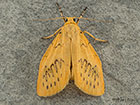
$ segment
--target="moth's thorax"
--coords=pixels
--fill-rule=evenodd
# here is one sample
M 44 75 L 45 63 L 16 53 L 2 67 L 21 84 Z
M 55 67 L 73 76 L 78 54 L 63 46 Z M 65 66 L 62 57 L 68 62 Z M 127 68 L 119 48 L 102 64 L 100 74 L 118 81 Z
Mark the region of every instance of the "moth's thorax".
M 80 33 L 80 27 L 78 25 L 72 24 L 68 24 L 70 25 L 64 25 L 62 29 L 63 30 L 63 34 L 72 38 L 73 38 Z

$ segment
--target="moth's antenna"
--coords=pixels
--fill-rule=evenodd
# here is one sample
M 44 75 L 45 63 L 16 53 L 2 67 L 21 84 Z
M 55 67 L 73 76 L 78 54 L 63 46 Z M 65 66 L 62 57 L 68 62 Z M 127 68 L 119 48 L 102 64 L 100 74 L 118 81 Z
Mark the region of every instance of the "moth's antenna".
M 63 19 L 63 17 L 55 17 L 57 18 L 53 18 L 43 19 L 31 19 L 34 21 L 45 21 L 52 20 Z
M 65 20 L 65 16 L 64 18 L 63 13 L 59 4 L 56 2 L 57 7 L 58 6 L 61 17 L 63 17 L 64 22 L 67 22 Z
M 87 8 L 86 6 L 85 8 L 81 13 L 79 18 L 78 18 L 76 23 L 78 23 L 80 19 L 81 18 L 82 18 L 85 13 L 85 12 Z
M 108 23 L 112 23 L 113 21 L 102 20 L 98 20 L 93 18 L 87 18 L 81 17 L 80 19 L 91 21 L 99 22 Z

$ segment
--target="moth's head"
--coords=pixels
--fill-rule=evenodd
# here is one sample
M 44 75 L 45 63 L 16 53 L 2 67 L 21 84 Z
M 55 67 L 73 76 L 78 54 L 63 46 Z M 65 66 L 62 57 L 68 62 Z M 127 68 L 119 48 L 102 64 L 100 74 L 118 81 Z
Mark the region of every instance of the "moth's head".
M 77 24 L 76 19 L 75 17 L 66 17 L 64 18 L 65 22 L 64 20 L 65 24 Z

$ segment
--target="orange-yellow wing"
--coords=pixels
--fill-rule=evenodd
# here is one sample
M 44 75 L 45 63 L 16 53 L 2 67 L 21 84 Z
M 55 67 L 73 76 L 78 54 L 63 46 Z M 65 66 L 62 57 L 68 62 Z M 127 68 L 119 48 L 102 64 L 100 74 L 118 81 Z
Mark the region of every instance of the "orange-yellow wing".
M 102 65 L 100 60 L 94 49 L 89 42 L 82 32 L 77 36 L 77 37 L 75 41 L 75 46 L 73 43 L 72 50 L 73 53 L 72 53 L 73 59 L 72 57 L 73 69 L 73 73 L 74 79 L 76 86 L 84 92 L 90 95 L 97 96 L 103 95 L 104 93 L 104 82 L 102 69 Z
M 67 40 L 65 36 L 61 34 L 61 30 L 59 33 L 53 41 L 47 50 L 45 54 L 44 54 L 40 63 L 39 71 L 38 75 L 37 88 L 37 94 L 40 96 L 46 97 L 47 96 L 51 96 L 59 92 L 64 89 L 64 87 L 68 84 L 70 77 L 70 46 L 70 42 L 69 41 L 65 41 Z

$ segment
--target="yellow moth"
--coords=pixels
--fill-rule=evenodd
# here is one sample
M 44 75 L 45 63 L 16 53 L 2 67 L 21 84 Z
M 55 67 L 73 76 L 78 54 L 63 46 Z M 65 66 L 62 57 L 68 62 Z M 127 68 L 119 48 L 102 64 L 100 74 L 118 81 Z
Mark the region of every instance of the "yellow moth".
M 86 7 L 82 13 L 81 13 L 80 17 L 64 17 L 60 7 L 57 2 L 61 16 L 60 18 L 54 18 L 57 19 L 63 19 L 65 23 L 62 27 L 57 30 L 53 35 L 47 37 L 43 37 L 43 39 L 47 39 L 55 35 L 57 35 L 43 56 L 41 61 L 40 62 L 37 85 L 37 94 L 44 97 L 51 96 L 56 94 L 63 90 L 69 82 L 70 79 L 73 79 L 76 86 L 85 93 L 95 96 L 100 96 L 104 94 L 104 82 L 102 68 L 102 64 L 96 52 L 85 36 L 85 33 L 89 35 L 93 38 L 98 41 L 104 42 L 108 42 L 105 40 L 101 40 L 96 38 L 92 35 L 86 31 L 81 31 L 79 26 L 78 25 L 80 19 L 88 19 L 82 17 L 86 9 Z M 77 19 L 77 21 L 74 20 Z

